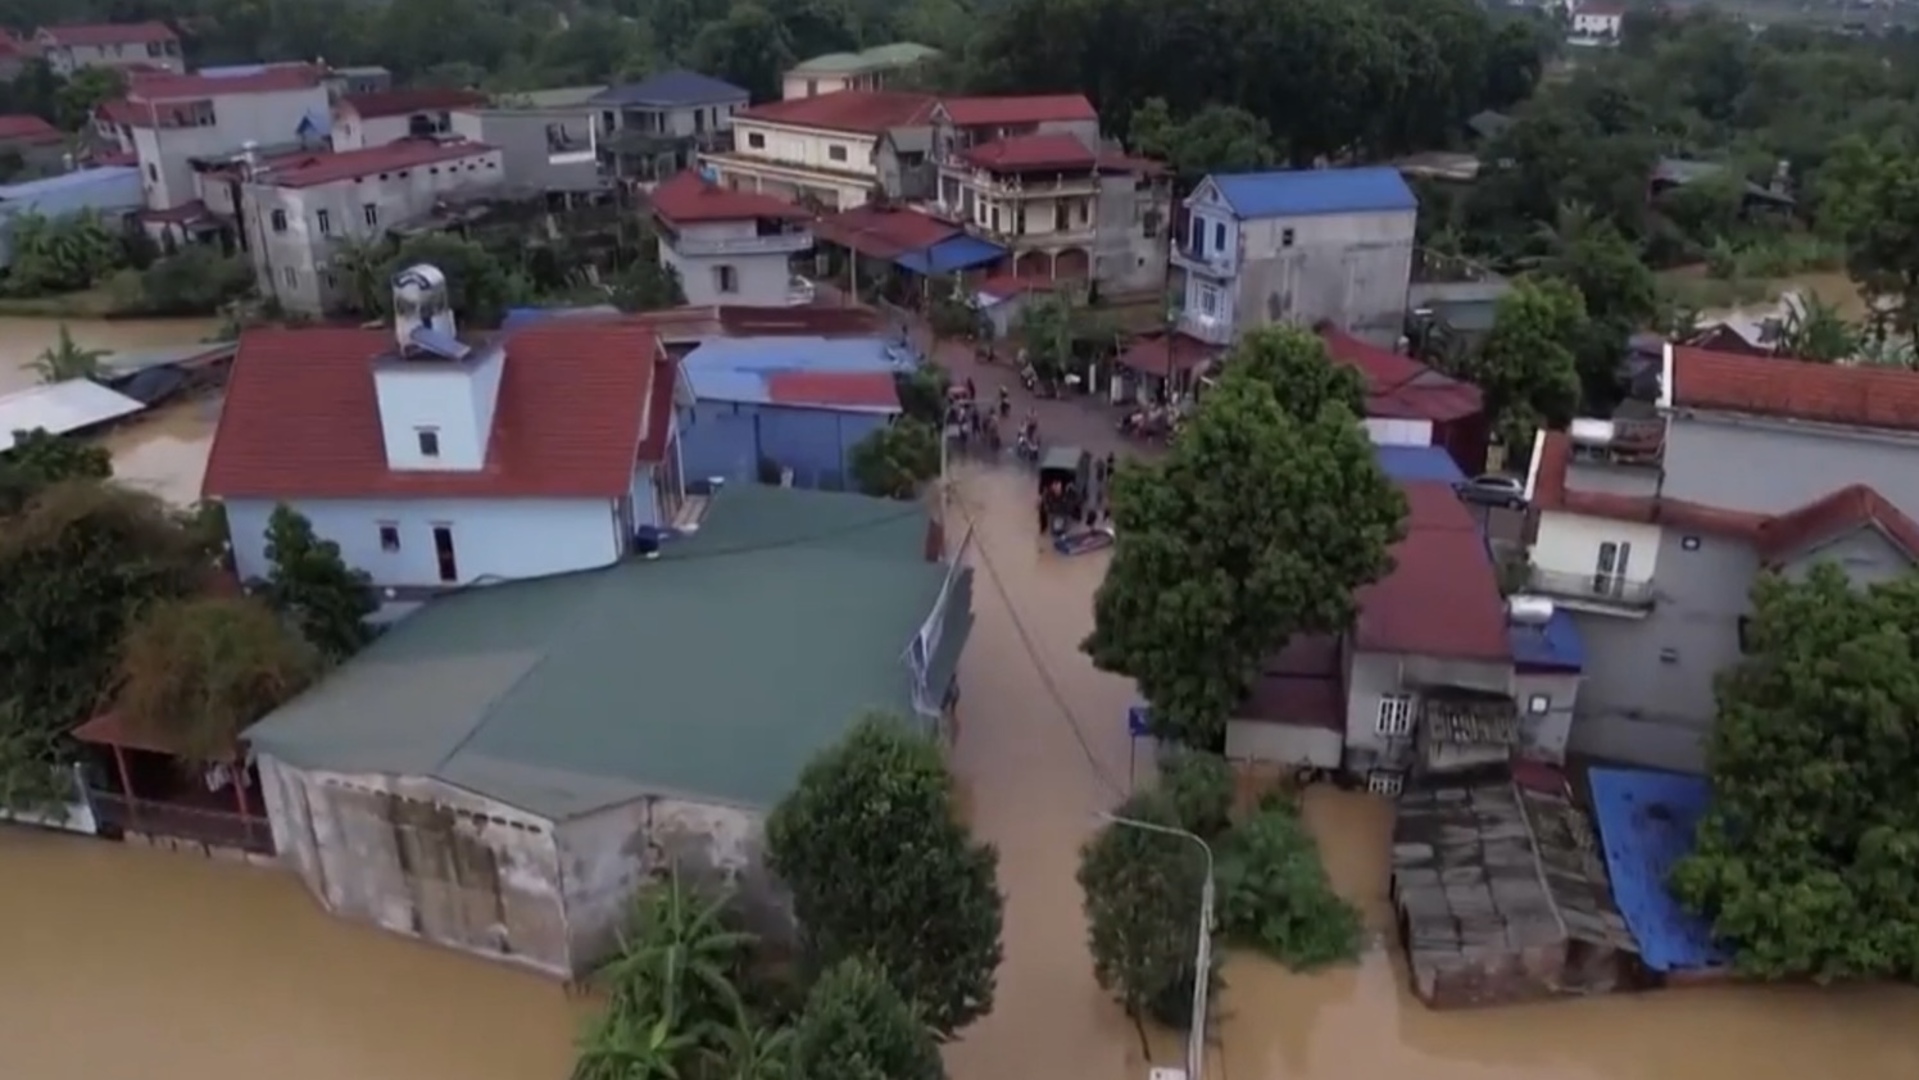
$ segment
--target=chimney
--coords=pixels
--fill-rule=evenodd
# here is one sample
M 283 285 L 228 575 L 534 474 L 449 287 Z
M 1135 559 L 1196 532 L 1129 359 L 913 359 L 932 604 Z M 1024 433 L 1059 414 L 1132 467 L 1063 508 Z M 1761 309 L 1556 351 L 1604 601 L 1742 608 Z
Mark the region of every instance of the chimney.
M 400 271 L 392 281 L 395 337 L 403 355 L 440 355 L 439 351 L 432 351 L 423 333 L 437 340 L 431 344 L 458 343 L 457 328 L 451 308 L 445 275 L 436 267 L 421 263 Z

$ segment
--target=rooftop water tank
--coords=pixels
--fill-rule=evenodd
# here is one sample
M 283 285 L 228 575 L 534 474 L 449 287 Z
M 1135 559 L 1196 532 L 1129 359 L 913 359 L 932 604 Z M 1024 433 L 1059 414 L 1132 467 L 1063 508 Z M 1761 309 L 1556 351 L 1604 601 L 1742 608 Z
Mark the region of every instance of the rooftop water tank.
M 1534 626 L 1543 626 L 1551 620 L 1555 612 L 1555 604 L 1547 597 L 1524 595 L 1516 595 L 1509 598 L 1507 605 L 1509 622 L 1515 625 Z

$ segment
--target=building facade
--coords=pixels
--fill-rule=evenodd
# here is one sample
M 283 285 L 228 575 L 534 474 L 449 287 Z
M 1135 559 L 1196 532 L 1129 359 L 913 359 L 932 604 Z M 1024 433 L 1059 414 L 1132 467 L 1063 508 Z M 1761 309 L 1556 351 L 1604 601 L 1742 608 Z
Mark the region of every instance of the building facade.
M 891 133 L 895 138 L 930 145 L 933 117 L 937 101 L 929 95 L 883 91 L 844 91 L 754 106 L 734 114 L 730 151 L 703 154 L 700 161 L 716 170 L 721 181 L 731 187 L 814 204 L 828 213 L 865 205 L 883 185 L 877 154 L 880 141 Z
M 347 151 L 381 146 L 408 138 L 440 138 L 455 134 L 454 114 L 486 105 L 486 96 L 476 91 L 458 89 L 421 88 L 343 95 L 333 103 L 330 136 L 334 150 Z
M 833 53 L 813 58 L 798 65 L 782 77 L 782 99 L 792 99 L 813 97 L 846 91 L 883 91 L 940 55 L 938 50 L 912 43 L 897 43 L 872 48 L 856 53 Z
M 1667 346 L 1663 362 L 1661 397 L 1649 417 L 1577 421 L 1570 431 L 1541 434 L 1528 484 L 1540 525 L 1530 552 L 1532 592 L 1550 596 L 1577 615 L 1590 661 L 1573 745 L 1597 757 L 1695 772 L 1704 767 L 1704 742 L 1717 714 L 1714 676 L 1743 657 L 1742 629 L 1758 574 L 1800 575 L 1819 561 L 1837 562 L 1855 582 L 1873 583 L 1908 571 L 1919 549 L 1919 532 L 1905 508 L 1919 506 L 1912 465 L 1919 460 L 1919 376 L 1899 370 L 1815 364 Z
M 1326 321 L 1371 344 L 1391 347 L 1403 333 L 1415 240 L 1417 200 L 1396 168 L 1371 167 L 1209 176 L 1187 200 L 1188 226 L 1175 240 L 1171 261 L 1185 274 L 1180 329 L 1203 341 L 1224 344 L 1246 329 L 1283 322 L 1312 326 Z
M 65 78 L 86 67 L 108 67 L 132 70 L 158 71 L 182 74 L 185 68 L 178 37 L 166 24 L 155 21 L 133 24 L 103 24 L 42 27 L 34 35 L 34 46 L 55 73 Z
M 664 180 L 696 165 L 701 152 L 729 150 L 732 145 L 730 133 L 734 114 L 749 106 L 749 92 L 732 84 L 694 72 L 681 70 L 658 74 L 640 82 L 605 89 L 589 99 L 603 170 L 618 179 L 646 186 Z
M 327 93 L 320 70 L 305 65 L 268 69 L 253 75 L 228 77 L 135 75 L 126 98 L 103 107 L 103 118 L 117 131 L 124 132 L 143 175 L 147 209 L 158 212 L 177 210 L 197 200 L 194 160 L 239 152 L 245 145 L 280 146 L 300 141 L 306 133 L 325 128 L 328 106 Z
M 729 189 L 699 173 L 687 172 L 658 186 L 650 200 L 659 240 L 659 261 L 676 272 L 689 305 L 786 306 L 795 300 L 790 260 L 814 245 L 806 214 L 793 204 L 770 196 Z
M 502 182 L 509 191 L 578 197 L 596 196 L 611 189 L 611 179 L 601 171 L 593 110 L 585 105 L 570 107 L 495 107 L 466 109 L 450 114 L 453 135 L 500 149 L 502 161 Z

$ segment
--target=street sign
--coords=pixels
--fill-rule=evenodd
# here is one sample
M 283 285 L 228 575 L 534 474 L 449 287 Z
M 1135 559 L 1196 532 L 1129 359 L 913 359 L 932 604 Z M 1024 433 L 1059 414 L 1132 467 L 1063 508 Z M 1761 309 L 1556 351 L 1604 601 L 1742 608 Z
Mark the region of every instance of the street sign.
M 1149 707 L 1145 705 L 1135 705 L 1128 709 L 1127 718 L 1128 734 L 1133 738 L 1139 738 L 1148 737 L 1150 733 L 1150 714 Z

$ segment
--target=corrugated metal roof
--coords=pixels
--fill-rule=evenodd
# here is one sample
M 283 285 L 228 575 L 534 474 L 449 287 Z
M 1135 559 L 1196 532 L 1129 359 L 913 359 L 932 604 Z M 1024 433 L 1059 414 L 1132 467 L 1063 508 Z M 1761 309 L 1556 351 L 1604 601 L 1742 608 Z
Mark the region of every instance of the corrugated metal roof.
M 1004 247 L 979 238 L 961 234 L 939 241 L 924 252 L 909 252 L 901 255 L 894 260 L 897 265 L 914 272 L 924 274 L 944 274 L 999 262 L 1011 253 Z
M 1462 471 L 1445 448 L 1430 446 L 1401 446 L 1386 445 L 1375 447 L 1375 456 L 1383 472 L 1394 481 L 1401 483 L 1418 481 L 1456 483 L 1466 480 Z
M 771 402 L 777 405 L 892 414 L 900 411 L 895 378 L 891 372 L 830 372 L 788 371 L 767 373 L 762 376 Z
M 745 102 L 749 97 L 748 91 L 723 80 L 688 70 L 677 70 L 656 74 L 642 81 L 605 89 L 590 99 L 593 104 L 684 106 L 735 101 Z
M 1578 673 L 1583 670 L 1584 660 L 1583 643 L 1576 624 L 1570 612 L 1557 609 L 1544 625 L 1515 624 L 1508 627 L 1508 640 L 1516 666 L 1535 669 L 1553 669 Z
M 688 385 L 697 399 L 705 401 L 747 404 L 771 404 L 765 375 L 761 372 L 716 366 L 710 366 L 699 370 L 687 369 L 685 373 Z
M 107 166 L 81 170 L 0 187 L 0 202 L 31 199 L 52 193 L 90 187 L 96 185 L 130 182 L 137 186 L 139 182 L 139 169 L 133 166 Z
M 1245 219 L 1326 214 L 1416 210 L 1417 199 L 1398 170 L 1391 167 L 1368 167 L 1364 168 L 1278 171 L 1211 176 L 1210 180 L 1238 216 Z
M 83 378 L 54 384 L 39 386 L 0 396 L 0 451 L 13 448 L 14 432 L 43 429 L 53 434 L 64 434 L 83 430 L 146 409 L 140 402 Z
M 706 342 L 685 356 L 683 366 L 690 376 L 707 368 L 765 372 L 781 370 L 839 371 L 892 371 L 911 367 L 917 359 L 911 350 L 885 338 L 834 339 L 805 337 L 746 337 Z

